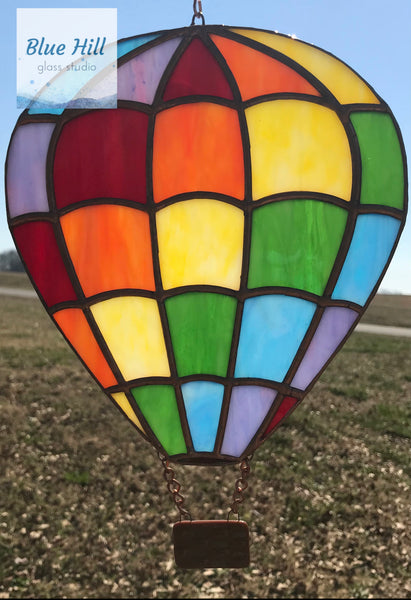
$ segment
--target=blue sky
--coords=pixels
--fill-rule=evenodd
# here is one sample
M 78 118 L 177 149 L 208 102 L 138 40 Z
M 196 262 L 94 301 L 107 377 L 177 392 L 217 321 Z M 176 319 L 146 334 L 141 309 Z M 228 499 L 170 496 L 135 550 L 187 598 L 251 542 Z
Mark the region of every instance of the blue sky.
M 219 24 L 252 27 L 275 30 L 285 34 L 294 34 L 301 40 L 312 43 L 330 52 L 345 62 L 361 75 L 390 106 L 401 128 L 409 163 L 411 155 L 411 0 L 278 0 L 202 0 L 203 10 L 207 24 Z M 16 108 L 16 8 L 86 8 L 117 8 L 118 38 L 189 25 L 193 14 L 193 0 L 91 0 L 87 2 L 59 2 L 20 0 L 8 0 L 1 3 L 0 36 L 3 82 L 0 98 L 1 123 L 0 132 L 0 149 L 2 164 L 4 165 L 10 136 L 21 110 Z M 383 291 L 411 294 L 411 222 L 407 222 L 395 255 L 380 288 Z M 1 177 L 0 226 L 0 252 L 14 247 L 7 223 L 3 179 Z

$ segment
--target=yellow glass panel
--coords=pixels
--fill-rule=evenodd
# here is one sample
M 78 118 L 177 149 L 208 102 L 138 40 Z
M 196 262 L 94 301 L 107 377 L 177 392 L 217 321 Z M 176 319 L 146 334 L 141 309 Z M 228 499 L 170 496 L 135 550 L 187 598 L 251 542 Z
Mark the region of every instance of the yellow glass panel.
M 170 205 L 157 213 L 157 226 L 160 266 L 163 285 L 165 289 L 187 285 L 206 284 L 239 289 L 242 264 L 244 220 L 243 211 L 227 203 L 209 199 L 194 199 Z
M 352 178 L 352 162 L 349 144 L 343 125 L 335 112 L 325 107 L 315 103 L 297 100 L 277 100 L 255 105 L 245 110 L 250 137 L 251 153 L 253 196 L 254 200 L 273 194 L 295 191 L 308 191 L 329 194 L 349 201 L 351 196 Z
M 368 85 L 350 68 L 335 57 L 323 51 L 308 44 L 289 37 L 266 32 L 243 29 L 232 29 L 232 31 L 261 43 L 284 54 L 294 60 L 309 71 L 326 86 L 341 104 L 360 103 L 366 103 L 379 104 L 380 102 Z
M 85 316 L 81 309 L 69 308 L 54 313 L 53 317 L 68 340 L 76 350 L 79 355 L 103 387 L 109 387 L 116 384 L 117 381 L 108 364 L 92 332 Z
M 144 433 L 145 433 L 143 428 L 141 424 L 136 415 L 132 409 L 129 401 L 124 393 L 120 392 L 121 393 L 116 393 L 112 394 L 112 397 L 129 419 Z
M 157 304 L 155 300 L 148 298 L 126 296 L 113 298 L 91 306 L 91 310 L 99 328 L 121 372 L 126 380 L 130 380 L 150 376 L 169 376 L 170 372 L 159 312 Z

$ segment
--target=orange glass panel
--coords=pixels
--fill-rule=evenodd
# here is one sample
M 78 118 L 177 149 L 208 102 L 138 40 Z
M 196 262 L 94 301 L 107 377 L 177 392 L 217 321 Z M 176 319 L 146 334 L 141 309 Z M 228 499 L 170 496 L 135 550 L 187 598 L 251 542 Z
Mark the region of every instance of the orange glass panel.
M 233 32 L 245 36 L 282 53 L 309 71 L 330 90 L 341 104 L 364 103 L 379 104 L 379 100 L 368 85 L 349 67 L 334 56 L 325 51 L 310 44 L 293 38 L 293 37 L 272 32 L 257 30 L 232 28 Z
M 206 102 L 181 105 L 163 111 L 157 115 L 154 134 L 153 163 L 153 189 L 155 203 L 177 194 L 201 191 L 225 194 L 240 199 L 244 199 L 244 165 L 242 141 L 237 111 L 225 106 Z
M 279 61 L 265 54 L 236 42 L 220 36 L 212 35 L 212 39 L 224 56 L 238 84 L 241 95 L 244 100 L 267 94 L 289 92 L 320 96 L 319 92 L 306 80 L 292 69 Z
M 100 205 L 80 208 L 61 217 L 61 224 L 69 252 L 84 292 L 88 296 L 114 289 L 132 288 L 154 290 L 155 286 L 152 263 L 151 241 L 148 215 L 142 211 L 123 206 Z
M 53 317 L 69 341 L 87 366 L 104 388 L 117 384 L 117 381 L 108 365 L 98 344 L 81 309 L 70 308 L 55 313 Z

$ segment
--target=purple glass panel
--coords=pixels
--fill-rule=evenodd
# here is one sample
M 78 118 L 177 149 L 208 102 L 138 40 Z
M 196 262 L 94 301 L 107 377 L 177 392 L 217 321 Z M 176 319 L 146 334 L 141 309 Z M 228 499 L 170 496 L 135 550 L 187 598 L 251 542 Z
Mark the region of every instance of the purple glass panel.
M 222 454 L 225 454 L 239 457 L 244 451 L 257 431 L 268 412 L 277 394 L 276 390 L 257 386 L 243 386 L 239 387 L 234 387 L 232 392 L 225 433 L 221 450 Z
M 130 60 L 124 64 L 119 68 L 117 73 L 118 87 L 118 99 L 134 101 L 151 104 L 153 101 L 159 82 L 168 63 L 172 55 L 180 42 L 181 38 L 175 38 L 152 48 Z
M 341 307 L 329 307 L 326 308 L 312 340 L 297 371 L 291 384 L 293 387 L 304 390 L 314 378 L 330 357 L 347 333 L 358 316 L 358 313 L 350 309 Z
M 54 123 L 31 123 L 22 126 L 17 129 L 13 137 L 9 148 L 6 183 L 9 213 L 11 218 L 31 212 L 45 212 L 49 210 L 46 186 L 46 160 L 50 141 L 55 125 Z

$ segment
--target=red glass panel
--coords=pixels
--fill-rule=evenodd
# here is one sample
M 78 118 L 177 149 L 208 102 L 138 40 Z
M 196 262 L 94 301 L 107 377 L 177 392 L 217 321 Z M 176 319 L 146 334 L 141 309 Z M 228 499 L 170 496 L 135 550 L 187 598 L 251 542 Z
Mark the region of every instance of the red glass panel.
M 284 419 L 296 403 L 297 399 L 290 397 L 285 397 L 281 403 L 275 415 L 264 434 L 264 438 Z
M 167 100 L 189 95 L 201 95 L 205 94 L 229 99 L 233 99 L 232 91 L 218 62 L 210 52 L 199 39 L 194 39 L 189 45 L 178 62 L 169 80 L 162 99 Z
M 20 225 L 14 228 L 13 233 L 16 244 L 20 251 L 23 259 L 41 295 L 48 306 L 65 301 L 77 299 L 57 244 L 52 224 L 44 221 L 36 221 Z
M 127 109 L 106 109 L 87 112 L 71 120 L 64 125 L 57 144 L 54 165 L 54 181 L 56 204 L 59 209 L 71 204 L 93 198 L 117 198 L 146 203 L 146 153 L 148 118 L 147 114 Z

